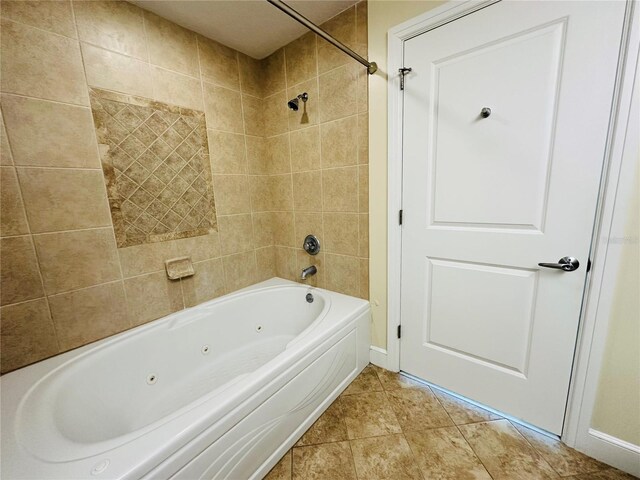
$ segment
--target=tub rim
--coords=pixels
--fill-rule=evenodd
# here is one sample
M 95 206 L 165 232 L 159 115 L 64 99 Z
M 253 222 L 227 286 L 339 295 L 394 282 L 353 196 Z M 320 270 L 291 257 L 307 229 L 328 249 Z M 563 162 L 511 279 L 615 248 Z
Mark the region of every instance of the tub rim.
M 304 341 L 315 337 L 309 335 L 327 316 L 331 310 L 332 302 L 331 296 L 332 292 L 288 281 L 275 282 L 271 279 L 168 315 L 82 347 L 84 351 L 80 352 L 76 349 L 65 353 L 77 353 L 37 378 L 23 394 L 15 411 L 15 417 L 12 427 L 14 437 L 17 443 L 36 459 L 45 462 L 73 462 L 101 455 L 127 445 L 175 420 L 232 389 L 242 387 L 242 382 L 247 376 L 256 375 L 269 370 L 286 351 L 309 342 Z M 51 441 L 65 442 L 65 447 L 76 445 L 82 454 L 69 455 L 53 454 L 46 448 L 36 448 L 31 438 L 26 438 L 22 427 L 29 422 L 25 418 L 25 405 L 41 388 L 45 394 L 51 387 L 42 384 L 55 381 L 56 376 L 64 375 L 65 370 L 72 367 L 81 368 L 81 362 L 99 352 L 103 352 L 125 339 L 129 341 L 150 331 L 163 328 L 175 328 L 172 324 L 181 316 L 192 314 L 199 316 L 188 320 L 184 324 L 200 320 L 207 310 L 215 306 L 225 304 L 251 294 L 259 294 L 272 290 L 287 290 L 316 291 L 320 292 L 325 303 L 318 316 L 287 344 L 284 350 L 267 362 L 249 373 L 234 378 L 166 415 L 140 428 L 121 435 L 97 442 L 81 443 L 69 438 L 54 426 L 54 432 L 47 432 Z M 296 344 L 289 347 L 292 342 Z

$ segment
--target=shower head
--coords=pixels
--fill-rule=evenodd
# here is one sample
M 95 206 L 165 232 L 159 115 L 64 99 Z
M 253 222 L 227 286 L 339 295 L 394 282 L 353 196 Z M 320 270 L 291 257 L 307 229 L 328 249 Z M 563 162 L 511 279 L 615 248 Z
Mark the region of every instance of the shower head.
M 295 98 L 289 101 L 288 102 L 288 108 L 294 111 L 298 111 L 299 107 L 299 102 L 298 98 Z
M 299 100 L 301 100 L 305 103 L 308 99 L 308 95 L 305 91 L 304 93 L 300 94 L 296 97 L 295 98 L 288 101 L 288 108 L 294 111 L 298 111 L 299 107 Z

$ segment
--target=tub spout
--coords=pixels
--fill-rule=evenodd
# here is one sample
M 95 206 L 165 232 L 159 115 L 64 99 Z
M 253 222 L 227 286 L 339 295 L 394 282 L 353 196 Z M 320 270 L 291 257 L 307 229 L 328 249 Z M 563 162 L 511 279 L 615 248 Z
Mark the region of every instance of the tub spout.
M 317 272 L 317 267 L 314 265 L 308 267 L 303 269 L 301 273 L 301 280 L 305 280 L 309 277 L 316 274 Z

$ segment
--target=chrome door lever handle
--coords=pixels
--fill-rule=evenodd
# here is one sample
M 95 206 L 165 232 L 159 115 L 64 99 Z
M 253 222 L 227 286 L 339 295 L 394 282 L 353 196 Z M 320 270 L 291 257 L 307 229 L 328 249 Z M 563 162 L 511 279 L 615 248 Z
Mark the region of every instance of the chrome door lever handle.
M 557 263 L 538 263 L 539 266 L 547 268 L 558 269 L 569 272 L 574 271 L 578 269 L 580 264 L 578 260 L 573 257 L 565 256 L 560 259 Z

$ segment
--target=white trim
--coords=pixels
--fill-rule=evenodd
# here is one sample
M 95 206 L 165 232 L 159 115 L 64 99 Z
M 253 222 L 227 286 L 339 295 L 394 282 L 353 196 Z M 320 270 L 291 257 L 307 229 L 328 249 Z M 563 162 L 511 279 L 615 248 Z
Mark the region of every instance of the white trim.
M 589 429 L 589 434 L 593 437 L 597 438 L 598 440 L 607 442 L 614 445 L 618 448 L 630 451 L 632 454 L 640 455 L 640 446 L 630 443 L 594 429 Z
M 403 67 L 403 43 L 408 39 L 494 3 L 500 0 L 469 0 L 450 2 L 407 21 L 389 30 L 388 35 L 388 72 L 392 72 L 388 78 L 388 148 L 388 259 L 387 354 L 387 369 L 399 372 L 400 354 L 400 342 L 397 336 L 397 328 L 400 323 L 401 307 L 401 267 L 402 239 L 401 228 L 398 222 L 398 213 L 402 208 L 402 131 L 403 97 L 400 89 L 398 69 Z
M 639 167 L 637 154 L 640 143 L 640 122 L 638 113 L 640 98 L 638 79 L 640 75 L 640 22 L 632 10 L 638 7 L 634 1 L 627 13 L 629 19 L 621 52 L 620 86 L 617 98 L 617 111 L 613 117 L 608 169 L 604 171 L 601 206 L 594 236 L 592 269 L 590 281 L 584 300 L 581 327 L 577 344 L 572 383 L 568 403 L 563 440 L 569 445 L 587 454 L 640 477 L 640 450 L 625 448 L 630 444 L 590 428 L 595 407 L 602 363 L 609 329 L 609 317 L 614 298 L 613 288 L 604 288 L 615 284 L 622 253 L 620 244 L 611 240 L 624 235 L 624 221 L 628 216 L 626 201 L 630 196 L 635 182 L 635 169 Z
M 593 429 L 589 429 L 584 439 L 583 438 L 585 448 L 579 449 L 592 457 L 603 462 L 636 476 L 640 475 L 640 447 Z
M 382 368 L 388 369 L 387 366 L 388 356 L 386 350 L 376 346 L 371 345 L 370 350 L 370 363 L 371 363 Z
M 630 116 L 634 82 L 638 65 L 639 38 L 638 33 L 638 21 L 634 20 L 630 25 L 627 41 L 623 47 L 620 76 L 620 86 L 617 98 L 618 105 L 617 113 L 613 115 L 607 161 L 603 172 L 602 189 L 592 245 L 592 268 L 583 304 L 583 312 L 580 331 L 576 349 L 576 358 L 569 404 L 573 413 L 566 416 L 564 439 L 570 444 L 576 443 L 580 408 L 593 409 L 582 403 L 590 399 L 594 402 L 602 355 L 608 330 L 608 315 L 612 300 L 612 289 L 604 289 L 603 285 L 614 285 L 620 255 L 610 241 L 615 229 L 613 222 L 617 203 L 620 210 L 621 203 L 615 201 L 632 189 L 634 179 L 633 175 L 622 175 L 625 148 L 630 149 L 634 134 L 637 146 L 637 132 L 631 126 L 629 141 L 626 141 L 628 121 L 638 121 Z M 594 392 L 589 393 L 585 391 L 588 382 L 592 385 Z M 626 165 L 632 171 L 633 165 Z M 590 359 L 596 362 L 590 366 Z M 588 381 L 589 375 L 596 375 Z M 633 153 L 627 150 L 626 154 Z
M 400 343 L 396 333 L 400 320 L 401 269 L 402 247 L 401 227 L 399 223 L 398 213 L 402 206 L 402 97 L 399 86 L 399 75 L 388 75 L 388 188 L 387 241 L 388 245 L 387 286 L 387 369 L 395 372 L 399 371 Z M 388 50 L 388 72 L 397 72 L 402 65 L 402 41 L 392 42 L 393 36 L 389 31 Z
M 634 79 L 638 65 L 640 42 L 638 33 L 640 21 L 633 14 L 634 2 L 627 0 L 628 7 L 621 46 L 619 72 L 609 138 L 608 154 L 605 160 L 592 251 L 592 268 L 584 298 L 572 377 L 562 439 L 565 443 L 618 468 L 640 475 L 640 458 L 636 451 L 621 447 L 621 440 L 610 441 L 612 437 L 592 434 L 590 427 L 608 328 L 608 314 L 612 299 L 610 289 L 605 289 L 603 285 L 613 285 L 610 277 L 616 273 L 619 257 L 615 252 L 610 252 L 609 241 L 617 194 L 629 191 L 635 177 L 631 174 L 621 175 L 623 155 L 637 156 L 638 127 L 628 129 L 635 140 L 626 138 L 626 127 L 629 120 Z M 400 354 L 400 342 L 396 335 L 401 313 L 401 281 L 402 233 L 397 221 L 397 211 L 402 208 L 402 131 L 403 97 L 399 89 L 399 77 L 396 72 L 403 66 L 403 43 L 408 39 L 487 6 L 500 0 L 470 0 L 462 2 L 453 1 L 390 29 L 388 33 L 388 72 L 393 72 L 388 79 L 388 311 L 387 338 L 387 369 L 399 372 Z

